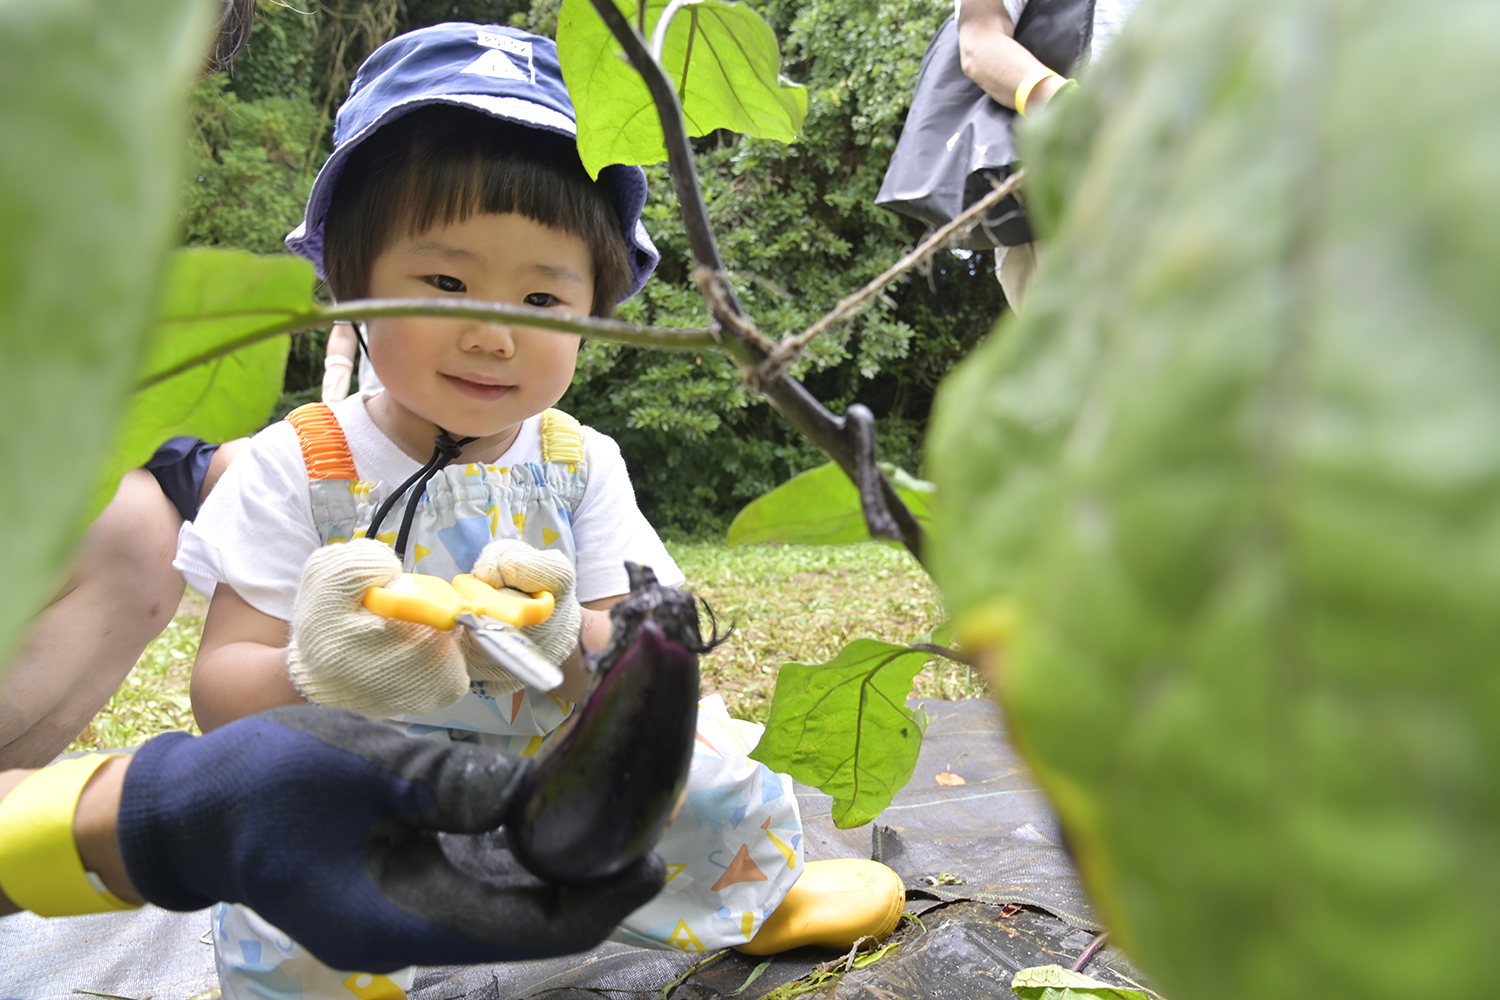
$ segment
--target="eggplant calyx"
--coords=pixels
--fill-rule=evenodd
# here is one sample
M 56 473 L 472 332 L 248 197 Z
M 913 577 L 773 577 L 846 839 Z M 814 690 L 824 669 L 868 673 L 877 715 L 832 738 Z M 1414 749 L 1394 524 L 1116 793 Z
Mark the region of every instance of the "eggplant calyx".
M 666 639 L 696 654 L 706 653 L 723 643 L 733 634 L 734 625 L 720 635 L 716 617 L 707 602 L 701 602 L 708 614 L 712 632 L 706 641 L 702 634 L 697 599 L 689 592 L 661 586 L 651 568 L 628 561 L 624 564 L 630 584 L 630 596 L 610 610 L 612 629 L 609 643 L 591 664 L 596 673 L 606 671 L 634 644 L 641 624 L 648 619 L 656 622 Z

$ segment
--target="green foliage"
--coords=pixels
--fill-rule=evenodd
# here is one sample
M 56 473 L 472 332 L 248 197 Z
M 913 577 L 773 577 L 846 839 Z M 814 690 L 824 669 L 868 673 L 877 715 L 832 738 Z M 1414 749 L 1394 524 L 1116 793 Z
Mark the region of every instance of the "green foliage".
M 262 254 L 285 253 L 283 237 L 300 222 L 316 171 L 326 156 L 330 120 L 324 106 L 330 81 L 314 77 L 314 66 L 326 72 L 318 57 L 344 24 L 334 6 L 309 6 L 310 14 L 276 0 L 259 0 L 252 40 L 231 71 L 201 79 L 193 88 L 190 101 L 189 169 L 180 201 L 184 244 L 243 249 Z M 294 337 L 283 382 L 288 396 L 304 402 L 320 388 L 327 330 Z
M 751 757 L 833 797 L 832 818 L 839 828 L 855 827 L 869 822 L 889 805 L 893 797 L 911 778 L 928 720 L 925 711 L 905 706 L 914 679 L 928 658 L 928 653 L 873 639 L 857 639 L 842 650 L 834 660 L 824 664 L 788 663 L 781 668 L 765 732 Z
M 1490 944 L 1500 936 L 1500 694 L 1494 663 L 1500 643 L 1500 303 L 1493 278 L 1500 263 L 1500 13 L 1486 0 L 1455 0 L 1421 20 L 1400 2 L 1164 0 L 1142 6 L 1081 93 L 1038 123 L 1040 148 L 1088 149 L 1084 167 L 1059 187 L 1074 192 L 1024 315 L 968 360 L 943 391 L 929 447 L 938 496 L 933 568 L 961 622 L 1009 602 L 1020 622 L 1005 651 L 1000 694 L 1014 734 L 1061 813 L 1082 872 L 1109 925 L 1175 1000 L 1317 995 L 1333 997 L 1490 996 L 1500 990 Z M 1391 71 L 1412 53 L 1461 70 L 1462 82 Z
M 864 544 L 841 546 L 760 545 L 728 549 L 722 541 L 690 542 L 668 540 L 667 548 L 687 578 L 689 588 L 711 605 L 719 622 L 735 624 L 734 639 L 700 660 L 704 690 L 722 694 L 732 717 L 763 723 L 767 719 L 778 671 L 785 662 L 813 663 L 833 659 L 850 640 L 873 635 L 902 636 L 941 630 L 942 606 L 935 585 L 904 548 Z M 987 695 L 982 683 L 966 666 L 945 658 L 933 658 L 916 679 L 911 696 L 942 700 Z
M 259 257 L 240 251 L 198 249 L 178 251 L 168 273 L 142 377 L 146 379 L 267 325 L 268 321 L 312 309 L 313 268 L 305 260 L 289 255 Z M 248 434 L 262 427 L 280 393 L 289 339 L 284 336 L 261 341 L 134 393 L 95 496 L 95 513 L 107 503 L 123 473 L 144 463 L 164 439 L 183 434 L 220 442 Z
M 183 116 L 180 96 L 201 61 L 207 38 L 204 5 L 191 0 L 147 0 L 126 4 L 76 0 L 66 3 L 0 4 L 0 239 L 0 394 L 5 432 L 0 438 L 0 516 L 11 529 L 0 565 L 0 663 L 23 625 L 50 596 L 85 516 L 88 498 L 139 360 L 172 226 L 172 199 L 178 184 Z
M 807 83 L 810 102 L 800 138 L 790 145 L 717 133 L 697 143 L 700 180 L 736 290 L 764 331 L 774 336 L 803 330 L 846 295 L 891 265 L 919 234 L 903 218 L 872 205 L 904 117 L 923 51 L 950 7 L 923 0 L 844 0 L 764 6 L 763 11 L 783 42 L 787 75 Z M 795 475 L 826 461 L 759 398 L 747 393 L 729 361 L 586 344 L 574 388 L 560 405 L 621 442 L 643 510 L 654 523 L 685 534 L 721 531 L 740 507 Z M 869 310 L 815 342 L 798 374 L 836 412 L 857 401 L 874 410 L 881 457 L 914 473 L 922 466 L 919 448 L 932 393 L 946 372 L 988 331 L 1003 302 L 989 255 L 941 255 L 929 274 L 893 284 Z M 664 255 L 662 264 L 644 292 L 621 309 L 623 318 L 665 325 L 703 325 L 707 319 L 665 168 L 647 167 L 652 192 L 644 221 Z
M 807 91 L 780 79 L 781 56 L 774 32 L 752 8 L 726 0 L 692 0 L 675 15 L 666 32 L 659 62 L 675 83 L 688 135 L 701 137 L 721 128 L 780 142 L 792 142 L 807 112 Z M 571 0 L 563 5 L 557 31 L 560 65 L 578 116 L 578 149 L 591 177 L 610 164 L 653 164 L 666 160 L 665 141 L 656 109 L 644 80 L 632 65 L 589 0 Z M 647 0 L 645 8 L 645 39 L 652 41 L 668 0 Z M 636 24 L 640 6 L 632 0 L 615 0 L 620 11 Z
M 217 74 L 201 81 L 193 88 L 191 102 L 190 165 L 181 203 L 185 243 L 191 245 L 224 246 L 264 253 L 284 252 L 283 238 L 301 219 L 316 171 L 309 164 L 324 158 L 315 149 L 324 121 L 306 97 L 271 96 L 247 101 L 228 88 L 227 74 Z
M 311 94 L 313 59 L 319 25 L 316 5 L 310 5 L 310 12 L 304 12 L 285 0 L 257 0 L 257 8 L 250 42 L 233 67 L 234 92 L 247 104 L 271 98 L 282 98 L 308 100 Z
M 1047 965 L 1017 970 L 1009 989 L 1021 1000 L 1149 1000 L 1149 995 L 1143 990 L 1119 988 L 1057 965 Z
M 67 748 L 67 752 L 92 751 L 137 746 L 162 732 L 181 731 L 197 734 L 199 730 L 191 710 L 190 679 L 193 663 L 199 646 L 203 621 L 197 617 L 181 616 L 174 619 L 163 633 L 148 645 L 125 681 L 95 718 Z
M 764 405 L 753 403 L 731 361 L 716 353 L 698 356 L 657 353 L 590 341 L 583 346 L 575 382 L 558 406 L 619 440 L 629 465 L 638 501 L 652 523 L 679 536 L 708 537 L 721 533 L 733 511 L 801 469 L 818 464 L 824 457 Z M 650 283 L 643 295 L 654 296 Z
M 331 0 L 314 4 L 259 0 L 252 38 L 230 72 L 198 81 L 191 100 L 190 167 L 181 202 L 183 239 L 188 245 L 245 249 L 258 253 L 284 253 L 283 237 L 300 221 L 313 180 L 329 150 L 332 113 L 344 96 L 357 65 L 376 45 L 404 28 L 398 21 L 398 0 Z M 271 416 L 275 417 L 319 393 L 327 332 L 323 330 L 294 336 L 284 379 L 285 397 Z M 442 9 L 462 4 L 405 2 L 411 16 L 447 20 Z M 475 0 L 474 7 L 498 7 Z
M 816 966 L 806 976 L 783 984 L 766 993 L 761 1000 L 789 1000 L 815 993 L 827 995 L 836 988 L 837 984 L 850 969 L 861 969 L 893 955 L 901 946 L 900 942 L 893 941 L 856 956 L 849 961 L 833 961 L 831 969 L 822 964 Z M 724 996 L 733 996 L 748 986 L 756 977 L 760 971 L 772 964 L 769 960 L 756 969 L 746 981 L 736 990 Z
M 746 506 L 735 518 L 728 531 L 728 544 L 732 546 L 772 542 L 804 544 L 845 544 L 870 540 L 856 488 L 847 475 L 833 462 L 802 473 Z M 886 467 L 898 493 L 917 519 L 925 524 L 931 517 L 932 484 L 916 479 L 898 468 Z

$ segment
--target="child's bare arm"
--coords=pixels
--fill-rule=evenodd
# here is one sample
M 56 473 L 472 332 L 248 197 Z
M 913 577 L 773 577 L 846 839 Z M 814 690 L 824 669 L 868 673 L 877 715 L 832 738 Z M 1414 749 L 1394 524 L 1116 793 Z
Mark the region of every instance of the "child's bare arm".
M 204 732 L 265 709 L 304 702 L 288 674 L 287 647 L 289 635 L 289 623 L 256 610 L 228 585 L 220 583 L 214 591 L 191 680 L 191 695 L 194 717 Z
M 611 626 L 608 610 L 629 595 L 623 594 L 582 603 L 582 645 L 585 650 L 596 653 L 607 645 Z M 581 655 L 576 652 L 560 665 L 564 675 L 564 681 L 554 693 L 563 698 L 576 702 L 581 701 L 587 690 L 592 677 L 584 669 Z

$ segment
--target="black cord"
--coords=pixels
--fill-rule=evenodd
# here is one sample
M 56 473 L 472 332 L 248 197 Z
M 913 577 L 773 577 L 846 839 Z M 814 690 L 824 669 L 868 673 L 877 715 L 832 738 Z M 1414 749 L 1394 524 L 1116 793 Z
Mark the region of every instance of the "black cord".
M 416 509 L 427 484 L 438 472 L 461 454 L 463 448 L 478 438 L 468 437 L 456 441 L 445 431 L 441 429 L 435 439 L 434 451 L 427 463 L 407 480 L 383 502 L 376 512 L 366 533 L 366 537 L 375 538 L 384 520 L 401 496 L 410 493 L 396 541 L 395 553 L 403 562 Z

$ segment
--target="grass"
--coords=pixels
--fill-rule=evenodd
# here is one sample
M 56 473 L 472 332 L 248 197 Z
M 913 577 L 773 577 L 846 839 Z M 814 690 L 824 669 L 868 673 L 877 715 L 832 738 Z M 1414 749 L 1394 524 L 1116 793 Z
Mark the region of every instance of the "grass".
M 733 621 L 736 634 L 702 660 L 704 694 L 721 694 L 732 716 L 764 722 L 780 665 L 789 662 L 816 663 L 832 659 L 844 644 L 864 636 L 905 643 L 934 628 L 943 618 L 940 598 L 934 584 L 904 550 L 877 544 L 838 546 L 756 546 L 730 550 L 721 543 L 669 542 L 667 546 L 688 578 L 688 587 L 711 604 L 723 628 Z M 187 687 L 202 628 L 202 605 L 185 602 L 182 614 L 147 648 L 128 680 L 68 750 L 104 749 L 136 745 L 161 732 L 182 728 L 195 733 Z M 916 677 L 914 696 L 938 701 L 986 695 L 981 681 L 964 665 L 937 657 Z
M 179 615 L 146 649 L 134 669 L 111 700 L 68 748 L 69 752 L 135 746 L 162 732 L 174 730 L 198 731 L 192 717 L 188 688 L 192 664 L 197 651 L 203 624 L 202 618 L 194 615 Z
M 688 587 L 711 604 L 721 623 L 735 622 L 736 633 L 728 642 L 702 659 L 704 693 L 721 693 L 732 716 L 764 722 L 779 669 L 784 662 L 814 663 L 830 661 L 846 643 L 861 636 L 906 643 L 929 631 L 944 619 L 940 597 L 930 578 L 904 550 L 879 544 L 836 546 L 754 546 L 730 550 L 720 543 L 675 543 L 668 547 L 687 577 Z M 985 696 L 981 681 L 965 666 L 948 659 L 930 660 L 913 686 L 915 696 L 941 700 Z

